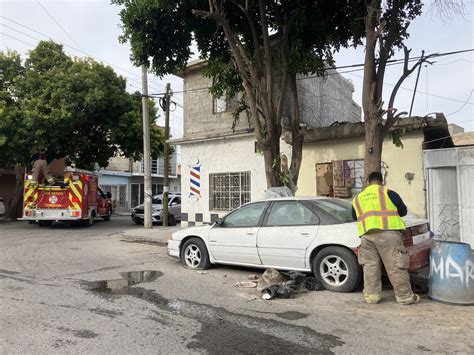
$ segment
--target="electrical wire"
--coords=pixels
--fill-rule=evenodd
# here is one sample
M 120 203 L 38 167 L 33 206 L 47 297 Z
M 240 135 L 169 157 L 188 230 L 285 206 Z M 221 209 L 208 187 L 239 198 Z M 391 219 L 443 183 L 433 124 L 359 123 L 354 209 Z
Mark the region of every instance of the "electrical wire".
M 465 101 L 442 96 L 434 94 L 424 92 L 420 91 L 415 91 L 419 94 L 435 97 L 452 101 L 457 102 L 464 103 Z M 408 88 L 401 86 L 400 89 L 407 90 L 413 92 L 413 89 Z M 393 84 L 384 82 L 384 86 L 385 85 L 393 87 L 396 86 Z M 355 76 L 359 78 L 363 78 L 362 76 L 354 74 L 349 73 L 349 75 Z M 474 103 L 468 103 L 473 105 L 474 105 Z
M 13 39 L 23 43 L 27 45 L 35 47 L 33 46 L 36 46 L 32 44 L 17 38 L 8 34 L 1 32 L 0 31 L 0 35 L 2 35 Z
M 36 0 L 36 2 L 43 10 L 48 16 L 58 27 L 61 31 L 67 35 L 67 36 L 77 47 L 85 52 L 85 51 L 81 46 L 61 25 L 47 9 L 43 6 L 39 0 Z
M 451 137 L 453 136 L 450 135 L 446 136 L 435 139 L 427 141 L 422 142 L 424 143 L 424 144 L 433 142 L 449 138 L 453 138 Z M 472 130 L 468 130 L 463 132 L 461 133 L 470 133 L 474 131 Z
M 69 45 L 58 40 L 52 37 L 20 23 L 4 16 L 0 14 L 0 17 L 17 25 L 51 40 L 53 40 L 58 43 L 77 52 L 109 65 L 114 68 L 121 71 L 134 76 L 140 79 L 142 77 L 135 73 L 108 62 L 99 58 L 93 56 L 82 50 Z M 157 88 L 163 89 L 161 83 L 155 83 L 153 80 L 149 79 L 150 88 L 153 84 Z M 24 32 L 15 29 L 13 30 L 17 32 L 34 39 L 40 41 L 42 41 Z M 0 23 L 0 25 L 4 26 L 11 29 L 13 28 L 3 23 Z M 136 80 L 138 79 L 132 79 L 140 84 L 142 81 Z M 34 47 L 36 45 L 28 44 Z M 132 78 L 127 77 L 131 80 Z
M 473 88 L 470 92 L 469 96 L 463 105 L 455 111 L 446 115 L 446 117 L 454 114 L 462 110 L 466 105 L 470 103 L 470 101 L 469 101 L 474 91 L 474 90 Z

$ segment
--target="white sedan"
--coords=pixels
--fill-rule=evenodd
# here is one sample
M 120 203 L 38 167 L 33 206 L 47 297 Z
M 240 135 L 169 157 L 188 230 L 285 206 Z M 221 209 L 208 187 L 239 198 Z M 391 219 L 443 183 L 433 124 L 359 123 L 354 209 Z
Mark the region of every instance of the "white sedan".
M 331 198 L 293 198 L 280 198 L 248 203 L 234 210 L 211 225 L 205 225 L 183 229 L 173 233 L 168 242 L 168 255 L 181 259 L 185 267 L 196 269 L 207 269 L 213 264 L 222 264 L 307 272 L 313 272 L 328 290 L 343 292 L 353 291 L 361 283 L 362 271 L 357 260 L 357 252 L 360 241 L 357 235 L 357 223 L 352 220 L 351 204 L 343 200 Z M 408 249 L 412 263 L 409 269 L 414 270 L 427 265 L 431 242 L 428 221 L 405 217 L 407 228 L 403 236 L 404 244 Z

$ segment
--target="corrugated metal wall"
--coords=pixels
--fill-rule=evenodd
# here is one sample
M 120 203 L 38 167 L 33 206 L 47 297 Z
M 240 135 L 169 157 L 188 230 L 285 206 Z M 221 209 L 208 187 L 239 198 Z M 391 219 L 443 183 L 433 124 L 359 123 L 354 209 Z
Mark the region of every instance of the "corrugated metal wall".
M 428 214 L 432 230 L 443 237 L 444 239 L 462 241 L 468 243 L 474 248 L 474 147 L 459 147 L 454 148 L 424 151 L 424 163 L 426 183 L 427 205 Z

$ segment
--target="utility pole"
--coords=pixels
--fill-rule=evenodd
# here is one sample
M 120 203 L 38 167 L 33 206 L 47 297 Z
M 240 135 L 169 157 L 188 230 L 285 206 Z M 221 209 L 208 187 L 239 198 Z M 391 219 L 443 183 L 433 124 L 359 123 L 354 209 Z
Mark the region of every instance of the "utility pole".
M 170 105 L 170 95 L 171 97 L 170 83 L 166 83 L 166 92 L 164 100 L 165 120 L 165 133 L 164 156 L 164 164 L 163 187 L 163 207 L 162 212 L 163 220 L 162 222 L 163 226 L 168 226 L 169 213 L 168 209 L 168 205 L 169 197 L 168 199 L 169 183 L 169 145 L 167 142 L 169 139 L 169 127 Z
M 147 65 L 142 65 L 142 100 L 143 122 L 143 138 L 144 152 L 143 156 L 144 170 L 144 228 L 149 229 L 153 227 L 152 220 L 152 201 L 151 178 L 150 132 L 149 111 L 148 102 L 147 69 Z
M 423 49 L 420 61 L 421 62 L 419 66 L 417 75 L 416 80 L 415 87 L 413 93 L 412 99 L 410 107 L 409 116 L 407 117 L 411 117 L 413 107 L 416 93 L 418 83 L 421 69 L 423 63 L 424 55 L 425 51 Z

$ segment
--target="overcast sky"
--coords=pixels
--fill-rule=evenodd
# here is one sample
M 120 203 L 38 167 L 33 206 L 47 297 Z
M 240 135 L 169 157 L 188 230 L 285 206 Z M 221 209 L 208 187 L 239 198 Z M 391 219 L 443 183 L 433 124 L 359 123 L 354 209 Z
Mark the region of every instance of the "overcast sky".
M 38 0 L 0 0 L 0 50 L 13 49 L 24 55 L 37 44 L 39 40 L 48 38 L 22 26 L 28 27 L 66 45 L 65 49 L 70 55 L 84 56 L 84 52 L 98 60 L 113 66 L 117 73 L 127 78 L 129 91 L 140 90 L 140 69 L 133 66 L 129 59 L 129 45 L 118 43 L 118 37 L 121 33 L 118 7 L 111 5 L 108 0 L 64 0 L 60 1 Z M 450 122 L 459 124 L 467 130 L 474 130 L 474 94 L 473 90 L 474 76 L 474 53 L 470 52 L 437 59 L 433 65 L 422 68 L 412 115 L 423 115 L 433 112 L 444 112 Z M 427 54 L 455 51 L 474 48 L 473 37 L 473 3 L 466 0 L 467 15 L 450 20 L 442 20 L 435 14 L 425 14 L 413 22 L 410 28 L 411 37 L 406 44 L 413 49 L 412 56 L 420 55 L 423 48 Z M 342 51 L 336 55 L 336 65 L 341 66 L 362 63 L 364 53 L 363 48 L 354 49 L 350 48 Z M 414 75 L 403 84 L 404 89 L 400 90 L 395 105 L 398 109 L 408 111 L 410 106 L 416 75 Z M 163 92 L 166 82 L 170 81 L 172 87 L 176 92 L 182 90 L 182 81 L 176 77 L 160 78 L 149 76 L 150 84 L 149 93 Z M 362 71 L 342 74 L 354 83 L 355 90 L 353 99 L 361 105 Z M 385 94 L 388 98 L 392 87 L 388 84 L 394 84 L 402 68 L 398 65 L 389 67 L 386 79 Z M 172 134 L 178 138 L 182 133 L 182 109 L 178 107 L 172 115 Z M 182 94 L 176 93 L 174 99 L 182 105 Z M 398 53 L 394 58 L 401 58 L 403 53 Z M 427 2 L 427 10 L 431 1 Z

